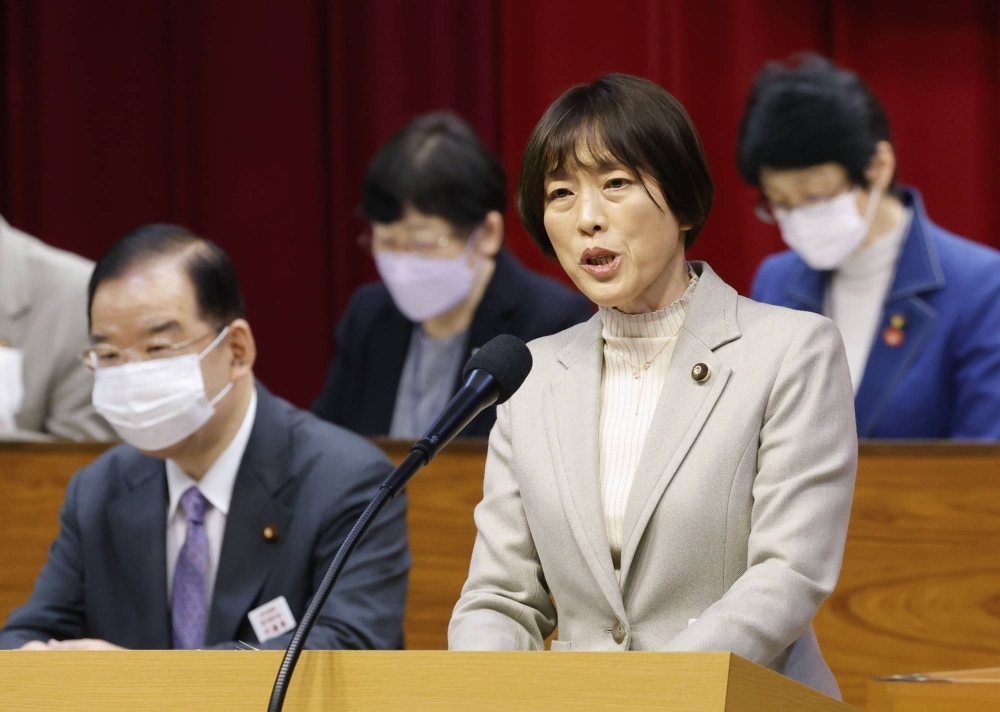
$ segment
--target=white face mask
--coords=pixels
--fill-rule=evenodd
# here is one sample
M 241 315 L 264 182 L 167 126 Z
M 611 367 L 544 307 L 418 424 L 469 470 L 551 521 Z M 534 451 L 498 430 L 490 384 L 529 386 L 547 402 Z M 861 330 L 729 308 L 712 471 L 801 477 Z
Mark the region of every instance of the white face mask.
M 13 432 L 17 427 L 14 417 L 22 408 L 25 394 L 23 380 L 23 352 L 19 349 L 0 347 L 0 432 Z
M 860 189 L 855 189 L 823 202 L 791 209 L 775 209 L 774 213 L 784 241 L 793 250 L 813 269 L 821 271 L 833 270 L 841 266 L 861 245 L 871 226 L 880 197 L 879 188 L 873 188 L 870 194 L 866 214 L 863 218 L 856 207 Z
M 92 400 L 95 408 L 111 425 L 124 441 L 140 450 L 154 452 L 173 446 L 199 430 L 215 413 L 215 405 L 234 387 L 231 381 L 210 402 L 207 398 L 200 361 L 219 344 L 229 331 L 228 325 L 202 353 L 125 364 L 96 370 Z
M 378 271 L 396 306 L 411 321 L 420 323 L 454 309 L 466 299 L 471 291 L 479 271 L 479 264 L 470 267 L 469 257 L 474 238 L 470 238 L 468 246 L 461 255 L 451 258 L 430 257 L 407 253 L 385 251 L 376 253 L 374 257 Z

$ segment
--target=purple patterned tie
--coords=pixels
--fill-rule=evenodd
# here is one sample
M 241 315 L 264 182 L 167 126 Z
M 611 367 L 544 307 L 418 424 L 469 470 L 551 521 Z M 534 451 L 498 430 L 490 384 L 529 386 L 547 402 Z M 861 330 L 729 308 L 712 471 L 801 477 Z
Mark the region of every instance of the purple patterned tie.
M 194 649 L 203 647 L 205 638 L 207 603 L 207 579 L 209 568 L 209 548 L 207 534 L 204 527 L 204 515 L 209 503 L 197 488 L 192 486 L 182 494 L 180 503 L 187 520 L 186 538 L 177 560 L 173 582 L 171 611 L 172 615 L 173 645 L 174 649 Z

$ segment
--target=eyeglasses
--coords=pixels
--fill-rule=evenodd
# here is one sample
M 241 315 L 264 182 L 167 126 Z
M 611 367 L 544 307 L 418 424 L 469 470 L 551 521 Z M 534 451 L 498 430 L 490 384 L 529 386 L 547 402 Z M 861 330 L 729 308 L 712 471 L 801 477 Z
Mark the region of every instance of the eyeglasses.
M 413 237 L 405 239 L 400 239 L 381 237 L 376 239 L 370 234 L 363 234 L 359 239 L 359 243 L 364 249 L 374 252 L 408 252 L 420 254 L 427 254 L 436 252 L 446 247 L 459 238 L 445 235 L 433 237 Z
M 755 216 L 761 221 L 767 224 L 772 225 L 776 224 L 776 218 L 773 213 L 770 203 L 765 198 L 759 198 L 753 208 Z
M 759 196 L 754 206 L 754 214 L 761 221 L 771 225 L 777 224 L 776 211 L 783 210 L 790 210 L 801 207 L 806 207 L 835 199 L 844 193 L 849 192 L 853 187 L 849 184 L 845 184 L 826 196 L 807 196 L 800 205 L 790 206 L 783 205 L 777 206 L 771 203 L 767 198 L 762 195 Z
M 155 337 L 136 346 L 122 349 L 109 344 L 101 344 L 86 350 L 80 355 L 80 359 L 87 368 L 92 371 L 103 368 L 110 368 L 130 362 L 138 362 L 170 358 L 210 336 L 220 334 L 224 327 L 215 327 L 210 331 L 198 336 L 179 342 L 171 342 L 165 338 Z

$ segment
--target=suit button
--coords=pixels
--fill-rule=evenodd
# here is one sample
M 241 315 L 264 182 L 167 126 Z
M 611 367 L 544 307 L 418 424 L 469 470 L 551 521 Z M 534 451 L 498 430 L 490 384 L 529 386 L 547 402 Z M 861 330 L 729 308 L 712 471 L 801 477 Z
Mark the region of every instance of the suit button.
M 616 644 L 621 644 L 624 640 L 626 636 L 626 629 L 624 625 L 621 621 L 616 621 L 613 625 L 611 630 L 613 639 Z

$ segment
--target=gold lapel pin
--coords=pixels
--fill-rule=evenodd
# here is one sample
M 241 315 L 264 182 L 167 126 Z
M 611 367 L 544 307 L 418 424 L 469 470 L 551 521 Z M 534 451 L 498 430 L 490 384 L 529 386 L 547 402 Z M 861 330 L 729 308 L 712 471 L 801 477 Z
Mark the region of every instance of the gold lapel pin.
M 906 324 L 906 319 L 904 315 L 896 313 L 892 316 L 890 320 L 890 324 L 892 328 L 899 329 L 903 329 Z
M 691 377 L 698 383 L 703 383 L 709 379 L 711 372 L 709 366 L 703 363 L 698 363 L 692 368 Z
M 265 541 L 270 542 L 275 542 L 278 538 L 278 530 L 276 526 L 272 525 L 268 525 L 263 528 L 262 534 Z

